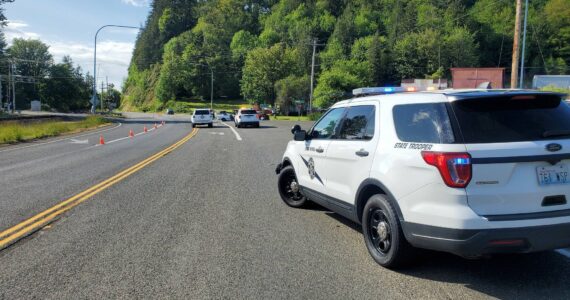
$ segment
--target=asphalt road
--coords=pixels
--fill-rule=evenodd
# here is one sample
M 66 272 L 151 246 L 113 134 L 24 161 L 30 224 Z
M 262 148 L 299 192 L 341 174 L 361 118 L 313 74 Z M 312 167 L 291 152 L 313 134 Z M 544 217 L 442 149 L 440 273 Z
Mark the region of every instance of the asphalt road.
M 427 253 L 420 264 L 413 268 L 397 272 L 378 267 L 369 256 L 364 246 L 359 226 L 317 206 L 310 209 L 293 209 L 284 205 L 277 194 L 275 168 L 291 135 L 289 129 L 294 122 L 267 121 L 259 128 L 236 129 L 243 140 L 237 140 L 231 129 L 218 123 L 215 128 L 201 128 L 195 136 L 176 150 L 84 202 L 44 229 L 0 252 L 0 299 L 33 298 L 189 298 L 193 299 L 214 298 L 303 298 L 367 299 L 376 298 L 425 299 L 474 298 L 570 299 L 570 260 L 557 252 L 526 255 L 502 256 L 484 260 L 466 260 L 447 254 Z M 190 132 L 192 127 L 181 118 L 155 131 L 102 146 L 92 146 L 98 134 L 88 137 L 88 144 L 54 143 L 16 151 L 0 152 L 0 231 L 104 179 L 170 145 Z M 139 129 L 144 122 L 153 123 L 154 119 L 136 119 L 106 132 L 108 141 L 125 136 L 130 125 Z

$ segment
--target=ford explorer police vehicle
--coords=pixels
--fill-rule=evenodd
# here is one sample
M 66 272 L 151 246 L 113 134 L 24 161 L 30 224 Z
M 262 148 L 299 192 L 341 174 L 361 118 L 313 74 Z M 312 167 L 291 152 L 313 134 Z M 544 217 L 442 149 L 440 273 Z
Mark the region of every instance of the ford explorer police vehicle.
M 353 94 L 368 94 L 368 96 L 338 102 L 306 132 L 297 125 L 292 129 L 294 140 L 289 142 L 282 160 L 277 168 L 279 194 L 286 204 L 293 207 L 301 207 L 313 201 L 362 225 L 365 244 L 373 259 L 382 266 L 399 267 L 412 261 L 418 248 L 444 251 L 471 258 L 497 253 L 524 253 L 548 250 L 570 246 L 570 176 L 570 106 L 556 93 L 519 90 L 450 90 L 432 92 L 394 93 L 395 88 L 390 88 L 389 94 L 377 95 L 377 88 L 357 89 Z

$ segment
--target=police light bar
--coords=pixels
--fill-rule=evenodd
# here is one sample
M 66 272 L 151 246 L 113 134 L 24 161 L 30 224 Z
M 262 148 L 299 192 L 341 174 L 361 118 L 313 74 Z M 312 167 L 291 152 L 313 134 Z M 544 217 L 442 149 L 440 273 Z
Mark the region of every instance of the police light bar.
M 376 95 L 387 94 L 403 92 L 413 92 L 417 90 L 413 87 L 369 87 L 365 88 L 358 88 L 353 90 L 352 93 L 355 97 L 370 95 Z

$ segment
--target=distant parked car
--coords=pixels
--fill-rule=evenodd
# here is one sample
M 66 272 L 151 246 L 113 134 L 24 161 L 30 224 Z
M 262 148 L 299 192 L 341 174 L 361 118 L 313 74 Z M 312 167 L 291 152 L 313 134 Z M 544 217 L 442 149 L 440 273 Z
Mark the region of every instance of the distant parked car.
M 270 119 L 269 114 L 264 111 L 257 111 L 257 116 L 259 120 L 268 120 Z
M 218 114 L 218 120 L 225 121 L 230 121 L 231 119 L 230 113 L 229 115 L 226 111 L 220 111 Z
M 173 115 L 174 113 L 173 109 L 169 108 L 167 108 L 165 113 L 168 115 Z

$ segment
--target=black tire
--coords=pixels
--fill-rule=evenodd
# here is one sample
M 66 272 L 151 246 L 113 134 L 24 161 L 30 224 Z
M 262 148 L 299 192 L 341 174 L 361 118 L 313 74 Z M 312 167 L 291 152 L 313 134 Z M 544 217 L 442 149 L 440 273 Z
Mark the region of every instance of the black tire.
M 362 226 L 365 243 L 368 250 L 373 259 L 381 266 L 394 269 L 407 266 L 415 261 L 416 251 L 408 242 L 405 237 L 395 210 L 385 195 L 379 194 L 371 196 L 363 209 Z
M 213 126 L 212 122 L 211 124 L 210 122 L 208 125 L 208 128 L 212 128 Z
M 258 122 L 255 126 L 255 128 L 259 128 L 260 126 L 260 125 Z
M 295 172 L 292 166 L 287 166 L 281 170 L 278 179 L 278 188 L 281 198 L 288 206 L 296 208 L 300 208 L 307 205 L 308 199 L 297 189 L 299 188 L 298 183 Z M 297 186 L 293 186 L 293 182 L 295 182 Z
M 192 128 L 195 128 L 196 126 L 197 125 L 193 123 L 192 126 Z

